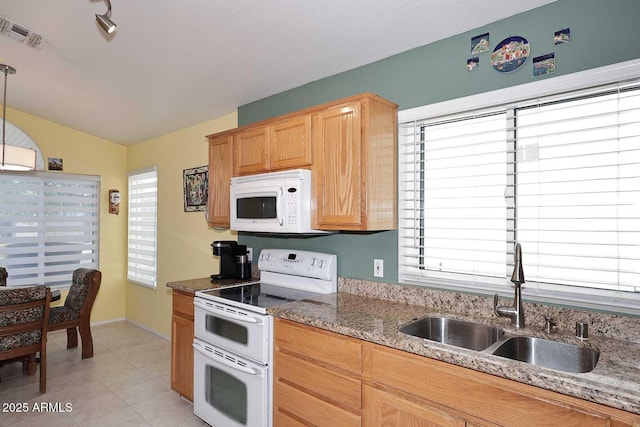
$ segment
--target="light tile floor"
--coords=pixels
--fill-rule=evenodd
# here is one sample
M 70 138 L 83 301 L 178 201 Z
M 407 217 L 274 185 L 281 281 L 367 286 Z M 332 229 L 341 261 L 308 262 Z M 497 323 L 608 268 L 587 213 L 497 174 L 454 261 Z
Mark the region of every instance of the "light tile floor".
M 208 426 L 194 415 L 192 403 L 181 397 L 170 388 L 170 342 L 128 322 L 121 321 L 92 327 L 94 346 L 94 358 L 82 360 L 80 348 L 66 350 L 66 331 L 56 331 L 48 334 L 47 351 L 47 390 L 45 394 L 38 393 L 39 371 L 33 376 L 23 376 L 20 363 L 5 364 L 0 370 L 0 427 L 73 426 L 107 427 L 152 426 Z M 27 408 L 26 412 L 17 412 L 18 408 Z

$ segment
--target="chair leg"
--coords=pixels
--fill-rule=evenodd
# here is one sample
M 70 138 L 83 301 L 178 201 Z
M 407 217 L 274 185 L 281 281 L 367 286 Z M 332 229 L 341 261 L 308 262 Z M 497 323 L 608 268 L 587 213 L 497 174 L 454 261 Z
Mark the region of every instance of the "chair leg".
M 39 365 L 40 373 L 40 380 L 39 378 L 40 385 L 39 390 L 41 394 L 42 394 L 46 392 L 46 368 L 47 364 L 46 357 L 46 350 L 40 352 L 40 367 Z
M 89 320 L 87 318 L 86 322 L 81 321 L 78 328 L 79 328 L 82 342 L 82 359 L 91 358 L 93 357 L 93 345 L 91 332 Z
M 67 329 L 67 349 L 74 348 L 78 347 L 78 341 L 77 330 L 75 326 L 74 327 L 68 328 Z
M 37 367 L 37 361 L 36 356 L 37 355 L 34 354 L 27 356 L 23 359 L 22 363 L 22 367 L 23 373 L 30 376 L 35 374 Z

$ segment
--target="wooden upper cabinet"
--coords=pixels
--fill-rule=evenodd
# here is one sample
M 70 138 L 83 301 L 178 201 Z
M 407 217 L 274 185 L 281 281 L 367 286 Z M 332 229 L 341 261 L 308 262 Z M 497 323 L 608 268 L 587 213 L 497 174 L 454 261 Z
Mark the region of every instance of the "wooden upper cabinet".
M 270 126 L 269 151 L 270 169 L 286 169 L 302 167 L 311 165 L 312 161 L 311 132 L 311 115 L 305 114 L 277 122 Z
M 330 228 L 333 224 L 340 227 L 346 226 L 359 228 L 362 223 L 362 205 L 364 200 L 361 170 L 362 162 L 361 131 L 361 104 L 357 102 L 340 106 L 318 113 L 314 122 L 314 137 L 317 142 L 316 159 L 314 166 L 314 177 L 316 196 L 317 228 Z
M 312 193 L 313 227 L 322 230 L 341 230 L 364 231 L 388 230 L 397 228 L 396 212 L 397 106 L 369 92 L 274 118 L 233 130 L 209 135 L 209 195 L 208 212 L 210 226 L 229 227 L 229 186 L 231 177 L 299 168 L 307 168 L 312 170 Z
M 232 175 L 233 155 L 233 134 L 228 133 L 217 136 L 213 135 L 208 137 L 209 143 L 209 171 L 208 220 L 209 225 L 215 227 L 229 227 L 230 221 L 230 180 Z
M 307 166 L 311 165 L 311 120 L 310 115 L 300 115 L 277 121 L 272 124 L 265 125 L 237 132 L 234 141 L 234 176 L 252 174 Z
M 396 228 L 396 192 L 397 106 L 375 95 L 368 95 L 354 101 L 330 107 L 314 115 L 312 119 L 314 157 L 313 168 L 315 208 L 314 227 L 326 230 L 387 230 Z
M 268 170 L 269 166 L 268 140 L 269 134 L 269 128 L 265 126 L 237 132 L 234 139 L 234 170 L 233 175 L 235 176 L 258 173 Z

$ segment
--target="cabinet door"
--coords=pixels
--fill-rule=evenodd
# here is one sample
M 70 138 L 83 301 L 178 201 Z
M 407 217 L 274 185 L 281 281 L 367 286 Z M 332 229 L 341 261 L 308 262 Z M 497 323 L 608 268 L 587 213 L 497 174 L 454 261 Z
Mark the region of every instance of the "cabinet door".
M 362 166 L 361 127 L 361 106 L 360 101 L 331 108 L 318 113 L 315 117 L 313 134 L 314 138 L 314 160 L 316 208 L 316 228 L 327 229 L 351 229 L 362 224 L 363 185 L 361 171 Z
M 269 145 L 270 170 L 283 169 L 290 169 L 310 165 L 312 160 L 311 139 L 311 115 L 302 115 L 277 122 L 270 126 Z
M 269 127 L 265 126 L 263 127 L 253 128 L 236 134 L 234 142 L 234 176 L 264 172 L 269 169 L 269 160 L 268 145 Z
M 194 357 L 192 344 L 194 336 L 194 330 L 193 319 L 189 319 L 178 315 L 172 315 L 172 343 L 171 366 L 171 387 L 181 395 L 189 400 L 193 401 L 193 359 Z
M 368 426 L 401 426 L 424 427 L 436 427 L 440 426 L 445 427 L 453 426 L 458 427 L 465 427 L 465 421 L 457 416 L 449 414 L 437 409 L 430 407 L 426 404 L 421 404 L 407 400 L 393 394 L 365 385 L 363 388 L 363 425 Z
M 232 173 L 233 157 L 233 135 L 223 135 L 209 138 L 209 172 L 208 219 L 209 225 L 216 227 L 229 227 L 230 221 L 230 181 Z

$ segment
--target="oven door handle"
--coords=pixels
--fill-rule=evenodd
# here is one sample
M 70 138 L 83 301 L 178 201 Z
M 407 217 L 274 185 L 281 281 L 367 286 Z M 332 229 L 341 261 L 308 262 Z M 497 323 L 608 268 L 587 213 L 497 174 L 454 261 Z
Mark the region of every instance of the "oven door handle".
M 215 314 L 219 316 L 247 323 L 260 323 L 258 318 L 253 317 L 243 316 L 227 312 L 221 311 L 223 310 L 216 309 L 211 306 L 207 305 L 207 303 L 203 303 L 196 299 L 194 302 L 194 305 L 200 308 L 209 313 Z
M 255 324 L 260 323 L 259 320 L 253 317 L 248 317 L 226 312 L 222 312 L 224 313 L 216 313 L 219 314 L 221 318 L 222 317 L 230 318 L 231 319 L 236 320 L 247 323 L 253 323 Z
M 202 349 L 200 344 L 194 342 L 193 345 L 194 349 L 206 357 L 219 363 L 225 366 L 244 373 L 251 375 L 258 375 L 260 373 L 253 369 L 246 367 L 240 366 L 230 362 L 225 359 L 220 358 L 220 359 L 216 358 L 212 359 L 210 354 L 207 353 L 207 351 Z

